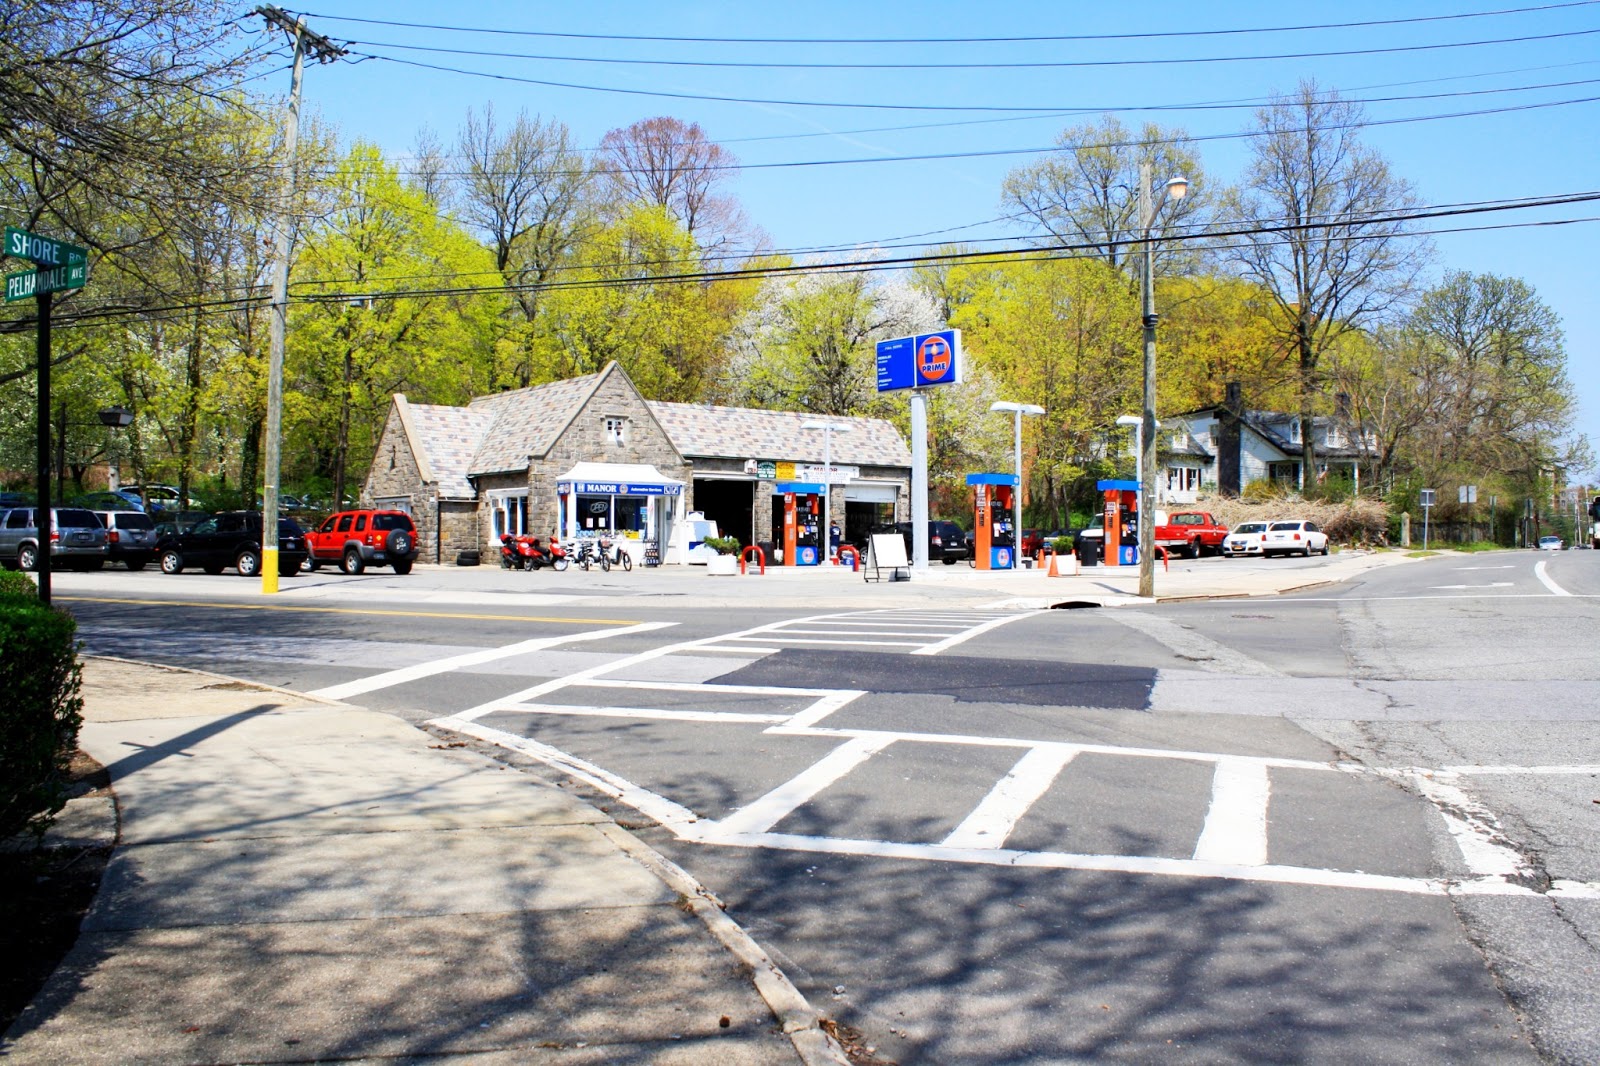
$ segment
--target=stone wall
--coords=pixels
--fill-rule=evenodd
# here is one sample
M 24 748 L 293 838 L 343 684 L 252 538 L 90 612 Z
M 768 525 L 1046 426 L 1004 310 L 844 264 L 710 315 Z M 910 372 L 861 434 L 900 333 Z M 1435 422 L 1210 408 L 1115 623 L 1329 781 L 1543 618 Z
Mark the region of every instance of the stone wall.
M 361 506 L 378 506 L 377 501 L 403 499 L 416 527 L 420 562 L 438 562 L 438 508 L 436 487 L 422 481 L 416 457 L 413 453 L 395 404 L 391 403 L 383 432 L 360 497 Z

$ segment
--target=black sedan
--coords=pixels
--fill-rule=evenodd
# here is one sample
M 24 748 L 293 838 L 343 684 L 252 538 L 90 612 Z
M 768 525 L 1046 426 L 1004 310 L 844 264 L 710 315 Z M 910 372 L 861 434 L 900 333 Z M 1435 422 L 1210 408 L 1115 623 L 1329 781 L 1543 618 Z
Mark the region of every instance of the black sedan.
M 176 574 L 188 567 L 198 567 L 210 574 L 219 574 L 230 566 L 246 577 L 258 576 L 262 565 L 262 515 L 258 512 L 239 512 L 214 514 L 185 530 L 175 530 L 164 535 L 157 545 L 157 557 L 163 573 Z M 297 575 L 307 555 L 303 531 L 292 518 L 280 517 L 278 531 L 278 571 L 281 576 Z

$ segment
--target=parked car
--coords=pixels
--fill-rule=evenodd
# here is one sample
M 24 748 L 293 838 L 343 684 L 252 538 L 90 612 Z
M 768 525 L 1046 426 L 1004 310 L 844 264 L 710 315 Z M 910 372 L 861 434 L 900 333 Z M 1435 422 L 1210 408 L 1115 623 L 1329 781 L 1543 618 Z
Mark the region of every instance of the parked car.
M 260 512 L 234 511 L 210 516 L 188 529 L 169 533 L 158 542 L 157 551 L 162 572 L 175 575 L 186 568 L 198 566 L 209 574 L 219 574 L 230 565 L 245 577 L 258 576 L 262 563 L 262 542 L 263 519 Z M 283 577 L 298 573 L 306 557 L 304 533 L 292 518 L 280 517 L 278 524 L 278 571 Z
M 139 496 L 122 490 L 101 490 L 78 496 L 70 501 L 70 505 L 96 511 L 145 511 Z
M 941 561 L 946 565 L 953 565 L 970 557 L 971 545 L 965 532 L 953 522 L 942 520 L 930 520 L 928 524 L 929 530 L 929 545 L 928 556 L 929 562 Z M 901 533 L 905 541 L 908 558 L 915 558 L 912 548 L 912 522 L 896 522 L 892 528 Z M 880 530 L 876 531 L 888 532 L 891 527 L 884 527 Z
M 97 516 L 87 509 L 68 508 L 51 508 L 49 543 L 52 569 L 96 570 L 103 566 L 107 555 L 106 531 Z M 0 564 L 9 569 L 37 570 L 42 539 L 37 523 L 38 509 L 30 506 L 10 509 L 0 519 Z
M 1262 552 L 1264 556 L 1279 554 L 1300 554 L 1308 557 L 1315 552 L 1325 556 L 1329 553 L 1328 538 L 1313 522 L 1304 520 L 1287 520 L 1270 522 L 1263 541 Z
M 1253 521 L 1240 524 L 1229 533 L 1222 543 L 1221 554 L 1225 557 L 1231 557 L 1263 554 L 1264 542 L 1269 523 L 1262 521 Z
M 155 555 L 158 538 L 154 519 L 142 511 L 122 509 L 94 512 L 106 528 L 107 560 L 113 563 L 122 562 L 129 571 L 139 571 L 151 562 Z
M 124 485 L 120 491 L 131 494 L 145 503 L 144 509 L 150 513 L 163 513 L 175 511 L 202 509 L 205 505 L 199 500 L 191 496 L 181 499 L 178 489 L 174 486 L 154 484 L 156 485 Z
M 178 532 L 186 532 L 200 522 L 213 516 L 211 511 L 180 511 L 178 512 L 164 512 L 158 515 L 153 515 L 156 521 L 155 531 L 157 541 Z
M 1561 537 L 1557 536 L 1544 536 L 1539 539 L 1538 544 L 1538 550 L 1544 550 L 1559 551 L 1564 550 L 1564 543 Z
M 15 507 L 33 506 L 36 502 L 33 494 L 13 491 L 0 492 L 0 512 Z
M 1076 535 L 1077 531 L 1070 529 L 1061 529 L 1043 530 L 1031 528 L 1024 528 L 1020 548 L 1023 555 L 1031 557 L 1037 555 L 1041 548 L 1051 546 L 1058 540 L 1065 539 L 1070 542 Z
M 306 536 L 307 551 L 306 568 L 312 571 L 325 564 L 339 566 L 347 574 L 359 574 L 368 566 L 390 566 L 397 575 L 410 573 L 418 553 L 417 533 L 411 517 L 403 511 L 366 509 L 340 512 L 332 515 Z

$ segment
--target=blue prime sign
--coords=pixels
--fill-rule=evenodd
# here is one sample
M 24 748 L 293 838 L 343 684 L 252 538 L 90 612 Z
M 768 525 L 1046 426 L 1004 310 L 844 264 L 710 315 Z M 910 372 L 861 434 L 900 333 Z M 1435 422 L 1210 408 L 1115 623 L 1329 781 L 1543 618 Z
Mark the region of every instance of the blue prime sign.
M 558 492 L 585 495 L 631 496 L 680 496 L 684 487 L 680 484 L 635 484 L 623 482 L 602 482 L 579 481 L 575 482 L 558 482 Z
M 877 388 L 880 392 L 959 383 L 961 379 L 961 335 L 959 329 L 879 342 L 877 346 Z

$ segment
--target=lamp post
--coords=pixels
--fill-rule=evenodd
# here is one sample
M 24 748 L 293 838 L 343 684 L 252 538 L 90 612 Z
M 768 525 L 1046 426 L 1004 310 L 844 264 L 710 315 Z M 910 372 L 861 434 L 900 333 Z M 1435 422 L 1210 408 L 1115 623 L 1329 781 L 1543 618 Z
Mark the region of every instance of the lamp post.
M 822 558 L 832 562 L 831 515 L 831 439 L 834 432 L 848 432 L 851 427 L 843 424 L 812 420 L 802 424 L 801 429 L 824 432 L 824 509 L 822 535 L 823 544 Z
M 1135 458 L 1136 462 L 1136 473 L 1135 480 L 1140 484 L 1140 511 L 1143 512 L 1145 506 L 1143 477 L 1144 457 L 1144 434 L 1142 417 L 1133 415 L 1121 415 L 1116 420 L 1116 424 L 1123 426 L 1130 426 L 1135 428 L 1136 442 Z M 1156 428 L 1160 428 L 1161 423 L 1157 420 L 1154 424 Z
M 1149 598 L 1154 596 L 1153 552 L 1154 548 L 1154 514 L 1145 504 L 1154 499 L 1156 456 L 1156 354 L 1155 344 L 1157 317 L 1154 307 L 1153 284 L 1153 246 L 1152 231 L 1158 204 L 1153 200 L 1151 163 L 1145 162 L 1140 167 L 1139 201 L 1140 233 L 1142 244 L 1142 316 L 1144 348 L 1142 406 L 1139 446 L 1140 455 L 1139 596 Z M 1165 182 L 1163 198 L 1182 199 L 1188 191 L 1187 179 L 1176 175 Z
M 1006 401 L 998 401 L 991 404 L 990 412 L 1008 412 L 1014 414 L 1014 451 L 1016 482 L 1013 498 L 1013 559 L 1015 560 L 1021 548 L 1022 525 L 1021 518 L 1021 501 L 1023 472 L 1021 427 L 1023 415 L 1041 416 L 1046 413 L 1043 406 Z M 1014 567 L 1021 564 L 1014 562 Z
M 118 459 L 116 452 L 117 430 L 126 428 L 133 422 L 134 414 L 130 409 L 120 406 L 115 406 L 100 410 L 97 414 L 99 421 L 109 430 L 108 463 L 108 488 L 113 491 L 120 489 L 120 473 Z

